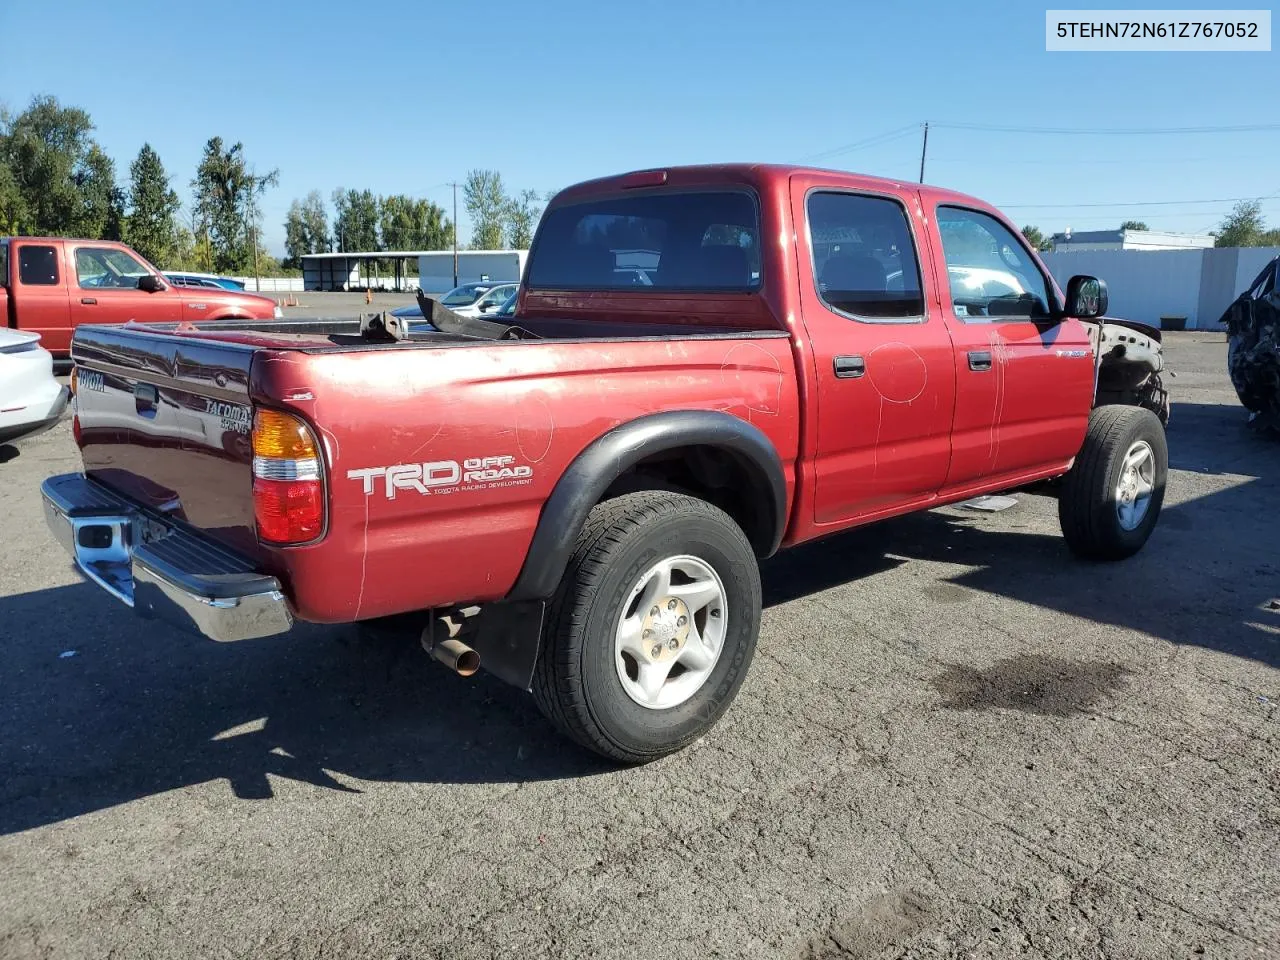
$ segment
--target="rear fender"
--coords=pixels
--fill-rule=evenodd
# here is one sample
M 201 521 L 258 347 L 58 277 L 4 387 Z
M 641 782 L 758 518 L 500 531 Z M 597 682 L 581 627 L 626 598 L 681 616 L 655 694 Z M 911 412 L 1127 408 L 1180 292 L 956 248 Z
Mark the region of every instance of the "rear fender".
M 674 411 L 645 416 L 616 427 L 589 445 L 566 469 L 544 507 L 520 575 L 507 599 L 512 601 L 541 600 L 550 597 L 560 582 L 578 536 L 590 512 L 619 477 L 642 460 L 665 451 L 681 448 L 712 447 L 732 455 L 742 465 L 753 505 L 760 511 L 762 532 L 753 544 L 761 557 L 773 554 L 781 542 L 787 519 L 785 477 L 781 461 L 770 439 L 757 427 L 729 414 L 713 411 Z

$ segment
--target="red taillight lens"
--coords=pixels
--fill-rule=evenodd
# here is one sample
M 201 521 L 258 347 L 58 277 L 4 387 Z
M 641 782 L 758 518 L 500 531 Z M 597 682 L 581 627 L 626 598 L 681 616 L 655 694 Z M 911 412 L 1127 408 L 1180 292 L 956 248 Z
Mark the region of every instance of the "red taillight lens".
M 252 437 L 253 455 L 253 495 L 258 536 L 264 542 L 281 545 L 307 543 L 320 537 L 324 528 L 325 505 L 318 447 L 308 425 L 299 418 L 279 411 L 259 410 L 255 415 Z
M 279 481 L 255 477 L 253 481 L 253 494 L 258 535 L 263 541 L 279 544 L 304 543 L 318 538 L 323 530 L 324 503 L 322 487 L 319 481 Z

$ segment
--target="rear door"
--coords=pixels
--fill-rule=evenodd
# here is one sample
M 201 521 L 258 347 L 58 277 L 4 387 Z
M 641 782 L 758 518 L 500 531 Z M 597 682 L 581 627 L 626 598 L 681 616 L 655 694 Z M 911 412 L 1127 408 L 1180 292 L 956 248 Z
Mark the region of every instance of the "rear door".
M 113 246 L 80 245 L 73 248 L 72 259 L 75 271 L 71 310 L 75 323 L 122 323 L 132 320 L 147 322 L 177 321 L 183 319 L 181 299 L 173 288 L 153 293 L 138 288 L 138 279 L 153 272 L 140 261 L 124 250 Z
M 65 356 L 70 349 L 71 321 L 68 302 L 68 286 L 62 256 L 61 241 L 14 241 L 10 243 L 10 256 L 14 262 L 11 268 L 11 279 L 15 282 L 10 290 L 18 328 L 41 334 L 43 347 L 56 355 Z
M 938 203 L 932 219 L 937 228 L 935 265 L 942 287 L 942 312 L 955 345 L 957 388 L 951 464 L 946 483 L 948 488 L 993 484 L 1066 463 L 1079 450 L 1092 403 L 1094 368 L 1087 330 L 1078 320 L 1060 316 L 1054 286 L 1016 229 L 988 211 Z
M 815 523 L 843 524 L 930 499 L 945 482 L 950 458 L 950 431 L 955 389 L 954 354 L 947 327 L 940 315 L 932 272 L 920 269 L 921 229 L 916 196 L 857 191 L 806 173 L 791 180 L 794 222 L 803 225 L 798 241 L 801 306 L 816 369 L 817 399 Z

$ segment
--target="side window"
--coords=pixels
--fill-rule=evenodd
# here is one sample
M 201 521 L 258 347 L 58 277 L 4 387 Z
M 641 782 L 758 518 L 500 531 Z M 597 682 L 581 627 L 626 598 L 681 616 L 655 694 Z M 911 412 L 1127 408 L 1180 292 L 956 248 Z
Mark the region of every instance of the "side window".
M 807 216 L 818 295 L 829 308 L 862 321 L 898 321 L 924 318 L 924 304 L 918 260 L 904 207 L 893 199 L 840 192 L 813 192 L 807 199 Z
M 8 243 L 0 243 L 0 287 L 4 287 L 8 285 L 9 281 L 8 264 Z
M 77 281 L 81 287 L 102 288 L 137 289 L 139 279 L 149 272 L 142 264 L 124 251 L 106 248 L 78 248 L 76 254 Z
M 50 246 L 37 246 L 24 244 L 19 249 L 19 280 L 24 285 L 58 285 L 59 276 L 56 247 Z
M 1007 319 L 1037 319 L 1050 317 L 1053 298 L 1048 283 L 1020 241 L 1001 222 L 987 214 L 962 208 L 939 206 L 936 217 L 942 243 L 955 315 L 967 322 L 988 322 Z

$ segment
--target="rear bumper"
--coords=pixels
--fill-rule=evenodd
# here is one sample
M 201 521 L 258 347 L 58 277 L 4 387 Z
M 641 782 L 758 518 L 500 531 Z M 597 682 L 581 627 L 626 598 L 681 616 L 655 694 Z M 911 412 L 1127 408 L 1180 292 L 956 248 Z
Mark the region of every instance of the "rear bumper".
M 294 621 L 277 579 L 255 571 L 250 562 L 208 539 L 153 514 L 79 473 L 51 477 L 41 485 L 46 520 L 55 538 L 73 558 L 80 573 L 143 616 L 156 618 L 220 642 L 263 637 L 286 632 Z

